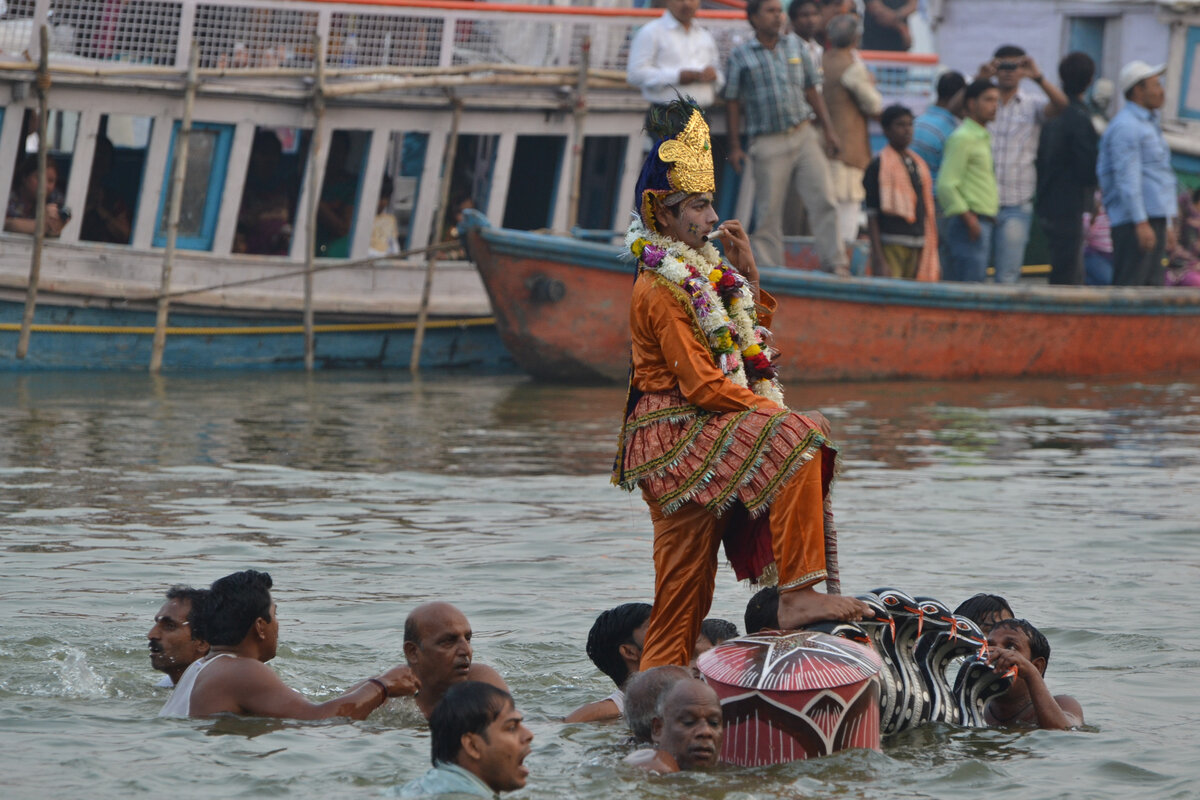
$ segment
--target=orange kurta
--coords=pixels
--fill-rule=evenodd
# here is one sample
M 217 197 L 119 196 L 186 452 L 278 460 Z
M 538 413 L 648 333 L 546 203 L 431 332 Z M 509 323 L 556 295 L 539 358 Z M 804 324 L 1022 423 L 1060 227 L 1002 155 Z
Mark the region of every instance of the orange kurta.
M 738 577 L 760 578 L 761 568 L 774 561 L 782 591 L 809 586 L 826 578 L 825 500 L 835 455 L 810 419 L 777 406 L 726 378 L 717 365 L 682 290 L 653 273 L 644 270 L 635 283 L 631 306 L 632 354 L 631 396 L 614 480 L 627 488 L 640 487 L 654 524 L 655 597 L 640 668 L 689 663 L 702 620 L 711 606 L 719 545 L 723 538 L 736 569 L 746 555 L 754 567 Z M 758 308 L 759 324 L 769 327 L 776 302 L 764 291 Z M 770 552 L 754 554 L 755 546 Z

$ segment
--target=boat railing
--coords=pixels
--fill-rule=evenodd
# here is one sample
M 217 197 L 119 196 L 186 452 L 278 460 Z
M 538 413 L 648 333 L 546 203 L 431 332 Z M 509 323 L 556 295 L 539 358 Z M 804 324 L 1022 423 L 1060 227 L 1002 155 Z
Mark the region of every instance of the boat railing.
M 313 71 L 315 36 L 324 42 L 326 68 L 369 71 L 371 67 L 433 69 L 478 64 L 504 64 L 534 67 L 570 67 L 579 65 L 585 38 L 590 39 L 589 65 L 596 70 L 624 70 L 632 37 L 639 26 L 664 13 L 659 9 L 446 0 L 73 0 L 6 0 L 0 19 L 0 61 L 37 60 L 39 27 L 49 25 L 51 64 L 80 63 L 95 67 L 170 68 L 183 74 L 194 47 L 199 49 L 199 67 L 204 70 L 288 73 Z M 869 52 L 865 56 L 886 96 L 928 95 L 937 65 L 936 56 Z M 699 22 L 713 34 L 724 56 L 752 34 L 743 12 L 736 10 L 701 10 Z

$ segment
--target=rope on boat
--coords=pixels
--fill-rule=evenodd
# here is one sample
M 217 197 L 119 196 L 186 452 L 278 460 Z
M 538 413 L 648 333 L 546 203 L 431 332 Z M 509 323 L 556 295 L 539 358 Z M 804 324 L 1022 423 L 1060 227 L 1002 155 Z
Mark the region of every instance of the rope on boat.
M 265 325 L 261 326 L 193 326 L 169 327 L 166 332 L 172 336 L 261 335 L 296 334 L 305 332 L 303 325 Z M 32 330 L 42 333 L 149 335 L 155 334 L 155 327 L 149 326 L 68 325 L 39 323 L 31 326 Z M 342 333 L 398 331 L 415 330 L 416 321 L 399 322 L 359 323 L 332 323 L 314 325 L 314 331 L 318 333 Z M 495 325 L 495 317 L 467 317 L 443 320 L 427 321 L 426 328 L 433 329 L 481 327 Z M 16 323 L 0 323 L 0 332 L 18 332 L 21 326 Z

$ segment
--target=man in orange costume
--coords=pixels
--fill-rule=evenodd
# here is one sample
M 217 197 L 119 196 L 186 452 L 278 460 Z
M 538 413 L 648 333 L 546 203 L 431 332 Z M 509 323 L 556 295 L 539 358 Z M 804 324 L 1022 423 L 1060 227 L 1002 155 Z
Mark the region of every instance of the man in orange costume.
M 657 112 L 647 129 L 656 139 L 637 186 L 638 208 L 625 240 L 639 265 L 631 303 L 632 365 L 630 391 L 613 480 L 625 489 L 641 488 L 654 525 L 655 598 L 640 664 L 642 670 L 666 664 L 688 665 L 702 621 L 711 607 L 720 543 L 740 579 L 779 582 L 779 625 L 791 629 L 824 620 L 855 620 L 871 614 L 863 602 L 837 594 L 832 525 L 827 502 L 836 452 L 826 440 L 827 424 L 818 412 L 807 416 L 787 410 L 773 364 L 769 327 L 776 300 L 758 287 L 758 273 L 746 232 L 735 219 L 720 225 L 713 206 L 714 179 L 708 127 L 698 107 L 682 99 Z M 729 258 L 724 260 L 707 240 L 719 238 Z M 817 592 L 814 585 L 827 579 L 828 594 Z

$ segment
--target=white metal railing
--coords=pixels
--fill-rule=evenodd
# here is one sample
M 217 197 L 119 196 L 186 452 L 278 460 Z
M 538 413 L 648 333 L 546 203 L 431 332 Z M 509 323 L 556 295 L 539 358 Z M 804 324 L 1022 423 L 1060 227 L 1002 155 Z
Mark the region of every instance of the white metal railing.
M 313 34 L 323 37 L 328 68 L 381 66 L 427 68 L 477 64 L 512 64 L 537 67 L 577 66 L 585 37 L 591 37 L 590 67 L 597 69 L 624 70 L 631 38 L 636 29 L 661 12 L 619 8 L 587 8 L 571 6 L 422 1 L 400 5 L 381 0 L 325 2 L 309 0 L 0 0 L 0 60 L 37 59 L 36 31 L 43 22 L 49 25 L 51 61 L 186 68 L 192 47 L 200 49 L 199 67 L 231 70 L 260 68 L 313 69 Z M 913 63 L 905 53 L 896 59 L 875 57 L 867 59 L 886 97 L 928 97 L 938 68 L 935 63 Z M 712 32 L 724 57 L 751 34 L 747 21 L 736 12 L 702 12 L 700 23 Z

